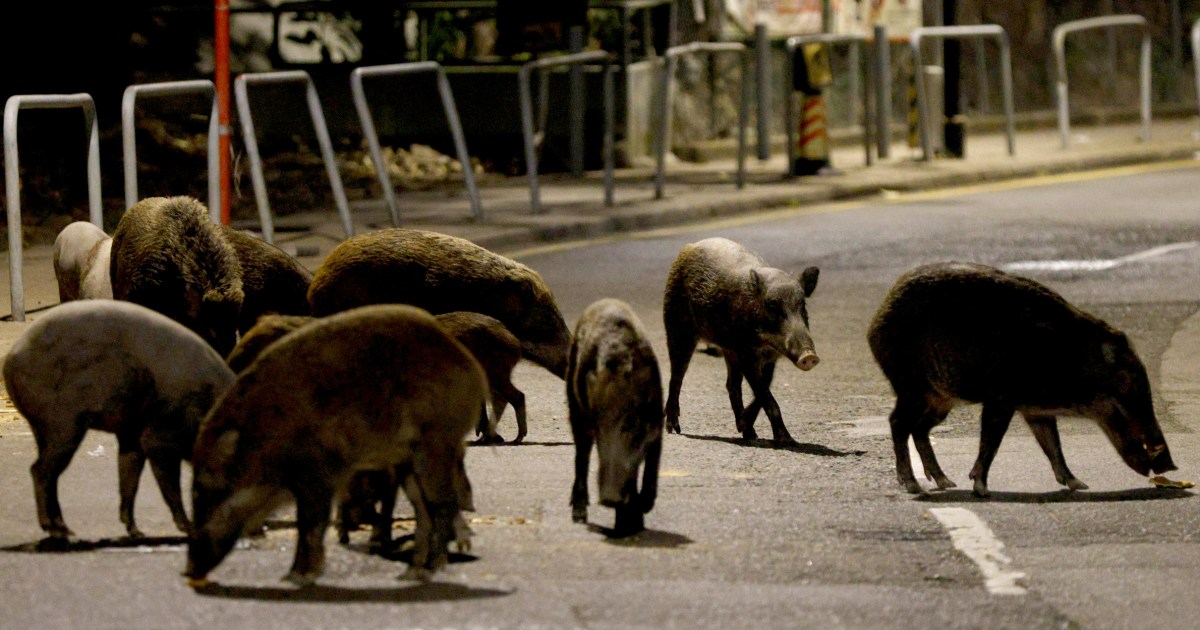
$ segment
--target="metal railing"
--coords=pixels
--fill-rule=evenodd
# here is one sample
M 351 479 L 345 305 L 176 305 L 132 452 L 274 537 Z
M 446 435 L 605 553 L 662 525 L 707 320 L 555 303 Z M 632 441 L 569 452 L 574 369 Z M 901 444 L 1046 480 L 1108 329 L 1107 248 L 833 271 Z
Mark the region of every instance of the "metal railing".
M 1000 46 L 1002 94 L 1006 119 L 1007 148 L 1010 156 L 1015 154 L 1015 128 L 1010 45 L 1006 31 L 999 24 L 978 25 L 923 27 L 914 29 L 910 36 L 910 44 L 914 60 L 915 70 L 918 74 L 916 82 L 919 114 L 919 123 L 922 146 L 923 160 L 932 159 L 932 123 L 928 109 L 929 97 L 925 83 L 920 74 L 923 65 L 922 60 L 921 43 L 926 39 L 954 39 L 993 38 L 997 40 Z
M 262 228 L 262 239 L 268 243 L 274 243 L 274 229 L 252 114 L 247 94 L 248 84 L 304 83 L 306 91 L 306 100 L 336 204 L 342 221 L 346 237 L 353 236 L 353 226 L 350 215 L 348 202 L 337 166 L 332 144 L 315 86 L 309 74 L 302 70 L 241 74 L 234 81 L 234 91 L 243 131 L 243 139 L 250 159 L 251 175 Z
M 679 56 L 701 53 L 711 55 L 723 53 L 738 53 L 741 58 L 740 97 L 738 116 L 738 140 L 736 186 L 739 190 L 745 186 L 746 130 L 747 115 L 749 104 L 749 71 L 750 59 L 747 48 L 744 44 L 736 42 L 694 42 L 672 47 L 665 52 L 662 63 L 661 88 L 661 103 L 659 115 L 659 131 L 655 138 L 656 165 L 655 188 L 655 199 L 662 199 L 665 175 L 665 159 L 672 118 L 672 86 Z
M 406 63 L 361 67 L 355 69 L 351 75 L 351 89 L 355 106 L 383 194 L 394 226 L 399 228 L 401 219 L 394 188 L 383 160 L 379 139 L 363 88 L 363 79 L 367 77 L 386 77 L 434 73 L 439 95 L 462 169 L 470 205 L 471 215 L 476 221 L 483 218 L 479 195 L 465 140 L 460 118 L 444 68 L 436 60 Z
M 1193 58 L 1198 111 L 1200 111 L 1200 18 L 1193 24 L 1190 35 Z
M 25 313 L 23 278 L 23 234 L 21 214 L 20 181 L 18 134 L 18 114 L 21 109 L 50 109 L 79 108 L 83 110 L 85 126 L 88 136 L 87 175 L 90 221 L 103 230 L 100 163 L 99 154 L 99 134 L 94 100 L 88 93 L 75 94 L 15 95 L 6 100 L 3 125 L 4 155 L 8 233 L 10 292 L 13 321 L 25 321 Z
M 1056 92 L 1058 119 L 1062 148 L 1068 148 L 1070 144 L 1070 129 L 1068 95 L 1068 76 L 1065 57 L 1065 42 L 1067 35 L 1081 31 L 1101 28 L 1110 29 L 1114 27 L 1131 26 L 1138 28 L 1142 32 L 1139 74 L 1142 128 L 1140 134 L 1140 140 L 1147 141 L 1150 137 L 1151 113 L 1151 41 L 1147 20 L 1139 15 L 1113 15 L 1072 21 L 1061 24 L 1054 28 L 1052 38 L 1057 73 Z M 1192 42 L 1196 41 L 1195 29 Z
M 543 213 L 538 178 L 538 164 L 531 85 L 531 76 L 534 71 L 545 71 L 554 67 L 594 64 L 604 64 L 603 87 L 604 127 L 603 133 L 604 189 L 606 206 L 612 206 L 614 202 L 613 195 L 614 166 L 613 147 L 614 109 L 614 74 L 616 67 L 612 62 L 612 54 L 602 51 L 589 51 L 558 56 L 541 58 L 523 64 L 518 71 L 518 87 L 526 165 L 530 188 L 532 213 Z M 547 90 L 543 89 L 539 91 L 539 113 L 547 113 Z M 542 88 L 549 78 L 542 74 Z
M 803 45 L 817 43 L 827 45 L 847 45 L 860 54 L 866 43 L 866 36 L 854 34 L 811 34 L 790 37 L 786 40 L 785 47 L 789 61 L 785 86 L 792 86 L 795 74 L 796 50 Z M 796 140 L 797 131 L 795 105 L 794 99 L 789 95 L 784 99 L 785 107 L 785 126 L 787 142 L 787 157 L 789 168 L 796 158 L 797 145 Z M 863 114 L 861 123 L 863 131 L 862 135 L 865 153 L 865 163 L 869 166 L 873 164 L 872 149 L 872 132 L 869 90 L 861 90 Z M 852 66 L 851 72 L 856 73 L 858 68 Z
M 209 94 L 212 99 L 208 129 L 207 146 L 208 192 L 208 204 L 212 221 L 220 223 L 221 202 L 220 195 L 218 133 L 218 108 L 214 83 L 208 79 L 131 85 L 124 92 L 122 102 L 122 141 L 126 210 L 139 201 L 135 120 L 136 102 L 139 96 L 170 96 L 186 94 Z

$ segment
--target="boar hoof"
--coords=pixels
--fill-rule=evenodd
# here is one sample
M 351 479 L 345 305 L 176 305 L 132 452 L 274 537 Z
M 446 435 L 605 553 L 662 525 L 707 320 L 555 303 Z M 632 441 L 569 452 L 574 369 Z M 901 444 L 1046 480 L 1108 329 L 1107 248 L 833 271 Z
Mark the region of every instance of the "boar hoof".
M 987 487 L 986 484 L 977 479 L 976 479 L 974 484 L 973 491 L 974 495 L 980 498 L 987 498 L 991 496 L 990 492 Z
M 424 567 L 414 566 L 409 566 L 397 579 L 424 582 L 428 582 L 432 580 L 433 575 L 433 571 Z
M 306 574 L 295 572 L 289 572 L 282 580 L 301 588 L 305 588 L 313 586 L 315 583 L 317 576 L 312 574 Z
M 644 530 L 644 519 L 642 511 L 637 506 L 629 505 L 625 505 L 617 508 L 614 526 L 614 533 L 616 536 L 623 537 L 631 536 Z
M 145 538 L 145 534 L 141 530 L 136 527 L 130 527 L 127 529 L 128 539 L 138 539 Z
M 578 523 L 587 523 L 587 507 L 572 507 L 572 518 L 573 522 Z
M 1069 478 L 1063 483 L 1071 490 L 1088 490 L 1088 485 L 1081 481 L 1076 478 Z
M 669 419 L 667 422 L 667 427 L 668 433 L 681 434 L 680 426 L 677 419 Z
M 754 441 L 758 439 L 758 435 L 756 431 L 753 427 L 746 427 L 741 433 L 744 441 L 748 443 Z
M 905 489 L 905 491 L 911 494 L 922 495 L 926 494 L 926 492 L 918 482 L 914 479 L 901 479 L 900 482 Z
M 956 483 L 951 480 L 943 475 L 939 475 L 934 478 L 934 482 L 935 482 L 939 489 L 944 490 L 957 487 Z

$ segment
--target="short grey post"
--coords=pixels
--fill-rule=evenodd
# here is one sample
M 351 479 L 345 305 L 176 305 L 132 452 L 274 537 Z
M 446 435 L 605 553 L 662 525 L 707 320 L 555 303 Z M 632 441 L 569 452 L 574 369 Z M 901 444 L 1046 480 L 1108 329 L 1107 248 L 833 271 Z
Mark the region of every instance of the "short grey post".
M 1070 34 L 1085 30 L 1131 26 L 1138 28 L 1142 33 L 1139 71 L 1142 127 L 1139 138 L 1146 142 L 1150 137 L 1151 115 L 1151 39 L 1147 20 L 1139 15 L 1128 14 L 1107 16 L 1071 21 L 1059 25 L 1053 30 L 1052 37 L 1053 47 L 1056 63 L 1056 91 L 1058 118 L 1062 149 L 1070 147 L 1070 136 L 1068 75 L 1066 66 L 1065 51 L 1066 37 Z
M 531 209 L 533 213 L 543 213 L 538 182 L 538 169 L 531 87 L 531 74 L 535 71 L 544 71 L 554 67 L 593 64 L 604 64 L 606 73 L 610 72 L 609 67 L 612 63 L 612 55 L 604 51 L 596 50 L 551 57 L 540 58 L 523 64 L 518 71 L 518 88 L 521 113 L 522 131 L 531 199 Z M 605 200 L 611 206 L 613 177 L 611 172 L 612 128 L 608 123 L 613 103 L 611 78 L 604 81 L 604 100 L 606 123 L 604 146 L 608 154 L 604 156 L 606 166 L 605 181 Z M 548 75 L 544 80 L 548 82 Z
M 879 159 L 889 158 L 891 133 L 890 125 L 892 116 L 892 93 L 890 61 L 890 43 L 887 36 L 886 26 L 876 25 L 874 29 L 875 46 L 873 63 L 876 83 L 875 100 L 875 112 L 877 128 L 876 138 L 877 152 Z
M 795 74 L 796 52 L 801 46 L 816 43 L 828 46 L 837 45 L 848 45 L 851 50 L 861 51 L 866 41 L 865 36 L 856 34 L 812 34 L 789 37 L 786 41 L 785 47 L 788 60 L 787 82 L 790 90 Z M 785 100 L 785 127 L 787 139 L 787 157 L 788 171 L 796 158 L 797 142 L 797 131 L 795 106 L 790 93 Z M 868 91 L 861 90 L 863 112 L 861 120 L 865 154 L 865 163 L 870 166 L 873 162 L 869 127 L 872 123 Z M 860 68 L 852 66 L 851 71 L 857 79 Z
M 252 115 L 247 94 L 248 84 L 303 83 L 306 89 L 306 101 L 337 207 L 342 220 L 344 231 L 348 238 L 354 234 L 349 208 L 321 105 L 311 75 L 302 70 L 241 74 L 234 81 L 234 90 L 245 143 L 250 162 L 252 179 L 262 230 L 262 239 L 268 243 L 274 243 L 274 229 Z
M 1195 84 L 1196 90 L 1198 111 L 1200 111 L 1200 18 L 1194 22 L 1190 32 L 1190 36 L 1195 74 Z
M 75 94 L 13 95 L 6 101 L 3 124 L 4 158 L 8 230 L 10 293 L 13 321 L 25 321 L 23 277 L 23 235 L 21 213 L 18 132 L 18 114 L 21 109 L 52 109 L 79 108 L 83 110 L 85 128 L 89 137 L 87 164 L 87 178 L 90 218 L 92 223 L 103 229 L 100 164 L 99 153 L 99 135 L 94 100 L 88 93 Z
M 1007 34 L 1003 27 L 994 24 L 977 25 L 924 27 L 915 29 L 910 35 L 910 41 L 915 67 L 918 73 L 923 66 L 921 48 L 922 41 L 926 39 L 945 39 L 994 38 L 1000 43 L 1002 91 L 1006 121 L 1006 130 L 1009 155 L 1015 155 L 1015 131 L 1010 48 Z M 924 160 L 930 160 L 932 156 L 932 123 L 928 109 L 929 98 L 924 80 L 916 80 L 920 133 Z
M 663 55 L 661 80 L 660 84 L 662 96 L 659 115 L 659 130 L 655 138 L 655 147 L 657 163 L 655 181 L 655 199 L 662 199 L 665 174 L 665 157 L 667 150 L 667 141 L 671 124 L 672 100 L 672 86 L 679 56 L 701 53 L 710 55 L 729 52 L 737 53 L 741 59 L 740 89 L 741 97 L 739 107 L 737 165 L 736 185 L 739 190 L 745 185 L 745 142 L 747 118 L 749 103 L 749 60 L 747 47 L 743 43 L 733 42 L 692 42 L 667 49 Z
M 770 159 L 769 120 L 771 89 L 771 73 L 770 62 L 771 48 L 768 30 L 765 23 L 757 23 L 755 27 L 755 71 L 757 102 L 757 159 L 762 160 Z
M 573 64 L 570 68 L 569 91 L 569 155 L 570 169 L 573 176 L 578 177 L 583 176 L 585 159 L 584 150 L 584 117 L 586 107 L 582 67 Z M 582 25 L 575 25 L 568 28 L 568 53 L 578 53 L 582 51 L 584 46 L 584 34 Z M 543 100 L 543 112 L 546 109 Z
M 131 85 L 124 92 L 122 102 L 122 132 L 124 177 L 126 210 L 139 201 L 135 125 L 136 102 L 139 97 L 180 95 L 196 93 L 209 95 L 211 99 L 207 142 L 208 204 L 212 220 L 219 223 L 221 210 L 219 164 L 218 110 L 214 83 L 208 79 Z
M 393 186 L 383 159 L 380 142 L 366 98 L 363 83 L 363 78 L 431 73 L 435 74 L 438 91 L 462 170 L 470 204 L 471 216 L 476 220 L 483 220 L 479 194 L 469 156 L 461 123 L 448 79 L 443 67 L 436 61 L 417 62 L 360 67 L 351 72 L 351 91 L 363 134 L 366 140 L 393 226 L 398 228 L 401 224 L 400 211 Z

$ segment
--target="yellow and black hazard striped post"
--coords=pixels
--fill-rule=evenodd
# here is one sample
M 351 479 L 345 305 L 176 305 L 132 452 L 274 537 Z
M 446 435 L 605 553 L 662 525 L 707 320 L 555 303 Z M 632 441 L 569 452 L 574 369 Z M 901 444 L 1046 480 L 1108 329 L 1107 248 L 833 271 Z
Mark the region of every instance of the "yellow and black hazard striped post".
M 829 171 L 831 167 L 826 109 L 823 90 L 833 82 L 827 46 L 817 43 L 797 47 L 796 57 L 793 61 L 793 87 L 800 102 L 796 152 L 789 170 L 792 176 L 811 175 Z

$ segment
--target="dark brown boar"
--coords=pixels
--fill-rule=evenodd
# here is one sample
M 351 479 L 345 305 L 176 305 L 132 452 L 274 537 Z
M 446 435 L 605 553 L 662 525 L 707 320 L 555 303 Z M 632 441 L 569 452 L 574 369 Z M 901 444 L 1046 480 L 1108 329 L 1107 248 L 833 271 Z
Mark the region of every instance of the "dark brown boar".
M 204 338 L 222 355 L 228 354 L 236 342 L 238 321 L 243 295 L 240 266 L 236 251 L 224 236 L 220 227 L 210 221 L 208 210 L 197 200 L 187 197 L 155 197 L 142 200 L 127 210 L 120 220 L 113 236 L 110 270 L 114 298 L 140 304 L 178 321 Z
M 1059 414 L 1094 419 L 1130 467 L 1142 475 L 1176 469 L 1156 418 L 1145 368 L 1125 335 L 1102 320 L 1079 310 L 1044 285 L 981 264 L 939 263 L 918 267 L 900 277 L 882 302 L 869 327 L 868 340 L 874 356 L 898 397 L 890 418 L 898 481 L 909 493 L 923 493 L 911 470 L 907 441 L 911 434 L 927 474 L 942 489 L 954 486 L 938 465 L 929 440 L 929 430 L 944 420 L 953 407 L 963 402 L 982 403 L 980 453 L 970 473 L 976 495 L 988 496 L 987 473 L 1014 412 L 1021 413 L 1050 462 L 1057 481 L 1074 490 L 1087 488 L 1067 469 L 1056 424 Z
M 408 229 L 383 229 L 349 238 L 335 248 L 315 272 L 309 292 L 309 300 L 314 315 L 321 316 L 368 304 L 387 303 L 411 304 L 437 314 L 461 311 L 481 313 L 496 318 L 521 341 L 522 356 L 563 378 L 570 335 L 551 291 L 537 272 L 524 265 L 460 238 L 434 232 Z
M 233 247 L 240 262 L 243 296 L 239 319 L 238 330 L 242 335 L 251 329 L 262 315 L 269 314 L 294 315 L 302 316 L 311 314 L 306 294 L 313 275 L 295 259 L 277 247 L 245 232 L 222 226 L 224 236 Z
M 643 515 L 651 510 L 656 499 L 663 430 L 662 388 L 657 360 L 640 321 L 630 307 L 620 300 L 602 299 L 588 306 L 577 324 L 569 355 L 566 383 L 570 422 L 575 444 L 575 473 L 571 499 L 573 521 L 586 523 L 588 502 L 588 469 L 593 442 L 597 448 L 599 462 L 598 481 L 600 503 L 616 510 L 614 531 L 619 535 L 631 535 L 643 529 Z M 644 469 L 640 492 L 637 484 L 639 465 Z
M 242 335 L 233 349 L 226 358 L 227 365 L 236 373 L 241 373 L 270 346 L 287 334 L 315 320 L 312 316 L 267 314 L 259 317 L 256 324 Z
M 814 291 L 820 274 L 817 267 L 807 267 L 798 277 L 767 265 L 764 260 L 741 245 L 725 238 L 710 238 L 685 246 L 675 260 L 668 275 L 664 303 L 664 318 L 671 371 L 666 408 L 667 430 L 679 433 L 679 396 L 683 378 L 697 345 L 702 340 L 718 347 L 727 367 L 726 386 L 737 429 L 747 441 L 758 438 L 753 425 L 761 407 L 771 422 L 774 441 L 781 443 L 795 442 L 782 421 L 781 411 L 770 390 L 776 362 L 784 356 L 802 370 L 810 370 L 819 363 L 810 333 L 806 300 Z M 755 398 L 743 410 L 742 397 L 743 376 L 750 386 Z
M 112 300 L 85 300 L 59 305 L 38 319 L 11 348 L 5 360 L 3 374 L 11 400 L 30 425 L 39 453 L 31 468 L 39 523 L 51 538 L 65 538 L 73 534 L 64 522 L 58 498 L 58 480 L 90 428 L 116 434 L 118 445 L 120 517 L 130 537 L 142 536 L 134 521 L 134 502 L 146 458 L 179 530 L 189 532 L 190 525 L 183 506 L 180 485 L 180 460 L 189 460 L 201 420 L 235 377 L 209 344 L 177 322 L 140 305 Z
M 193 490 L 195 521 L 185 576 L 201 582 L 230 551 L 242 531 L 290 494 L 296 503 L 299 538 L 294 563 L 286 579 L 308 585 L 321 574 L 324 555 L 323 541 L 334 497 L 343 493 L 355 472 L 367 470 L 395 471 L 418 516 L 411 573 L 423 578 L 446 562 L 448 542 L 468 543 L 459 511 L 472 508 L 469 483 L 463 465 L 466 435 L 475 424 L 487 394 L 483 369 L 463 346 L 449 337 L 426 311 L 405 305 L 380 305 L 359 308 L 320 319 L 281 338 L 246 369 L 203 422 L 196 443 Z
M 511 378 L 512 372 L 522 355 L 519 341 L 499 320 L 482 314 L 461 311 L 436 315 L 438 322 L 451 336 L 467 347 L 483 367 L 487 375 L 491 400 L 491 415 L 482 414 L 475 435 L 482 435 L 482 443 L 504 442 L 504 438 L 497 433 L 496 427 L 508 404 L 512 404 L 518 427 L 518 434 L 513 443 L 521 443 L 528 432 L 524 394 L 513 385 Z

